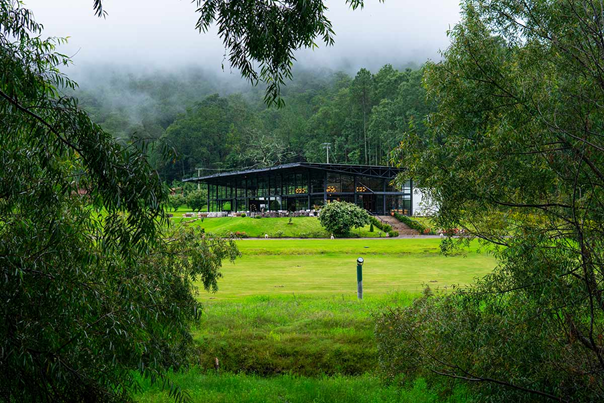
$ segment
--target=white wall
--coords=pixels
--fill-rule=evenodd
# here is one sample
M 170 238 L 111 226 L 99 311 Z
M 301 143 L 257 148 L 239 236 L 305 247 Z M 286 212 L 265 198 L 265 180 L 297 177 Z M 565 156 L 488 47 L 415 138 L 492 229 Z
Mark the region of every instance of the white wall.
M 432 201 L 418 188 L 413 188 L 413 215 L 419 216 L 432 215 L 438 211 L 438 207 L 434 206 Z

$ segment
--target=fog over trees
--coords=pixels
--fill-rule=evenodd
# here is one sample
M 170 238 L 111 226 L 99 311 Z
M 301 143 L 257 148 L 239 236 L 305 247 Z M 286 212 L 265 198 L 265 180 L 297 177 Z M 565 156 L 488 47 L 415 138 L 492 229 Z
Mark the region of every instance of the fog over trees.
M 212 172 L 250 167 L 262 167 L 281 163 L 298 161 L 325 162 L 327 157 L 322 143 L 331 143 L 330 162 L 365 164 L 390 164 L 390 150 L 395 148 L 410 124 L 423 133 L 425 116 L 431 109 L 425 101 L 425 92 L 421 85 L 422 69 L 401 68 L 385 65 L 375 73 L 363 68 L 353 75 L 342 72 L 300 69 L 295 72 L 295 79 L 282 89 L 282 95 L 285 105 L 281 108 L 269 108 L 263 100 L 265 88 L 250 86 L 240 79 L 222 80 L 214 74 L 200 69 L 183 69 L 179 74 L 160 71 L 134 75 L 118 69 L 102 81 L 85 80 L 76 94 L 83 108 L 89 112 L 92 119 L 125 144 L 132 140 L 148 143 L 150 159 L 165 180 L 171 181 L 195 174 L 200 167 Z

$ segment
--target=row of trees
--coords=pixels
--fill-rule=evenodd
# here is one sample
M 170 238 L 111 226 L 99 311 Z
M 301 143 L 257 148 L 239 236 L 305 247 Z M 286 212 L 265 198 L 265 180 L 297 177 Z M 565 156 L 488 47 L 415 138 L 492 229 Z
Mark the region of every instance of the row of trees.
M 403 138 L 403 133 L 411 128 L 420 133 L 425 133 L 425 118 L 432 108 L 425 102 L 425 91 L 422 86 L 423 69 L 398 70 L 388 64 L 374 74 L 362 68 L 353 78 L 344 73 L 319 74 L 301 70 L 295 80 L 281 90 L 285 106 L 279 109 L 266 107 L 258 87 L 221 96 L 211 93 L 216 78 L 208 75 L 187 73 L 180 81 L 168 74 L 139 78 L 120 74 L 105 84 L 77 93 L 82 96 L 84 106 L 102 126 L 115 131 L 120 139 L 136 138 L 141 142 L 152 143 L 149 154 L 152 165 L 158 169 L 163 179 L 170 181 L 196 173 L 196 168 L 205 168 L 204 173 L 213 173 L 217 170 L 247 167 L 263 167 L 286 162 L 301 161 L 326 162 L 326 153 L 322 143 L 330 143 L 330 162 L 365 164 L 390 164 L 390 152 Z M 183 91 L 177 96 L 171 95 L 170 86 L 174 92 Z M 124 100 L 130 100 L 128 106 L 123 105 Z M 197 88 L 198 92 L 191 92 L 189 88 Z
M 179 207 L 186 206 L 194 211 L 200 211 L 207 207 L 207 203 L 208 199 L 207 195 L 207 191 L 203 189 L 199 189 L 195 186 L 191 184 L 185 184 L 185 186 L 176 186 L 171 189 L 171 193 L 168 198 L 168 206 L 174 211 L 178 210 Z

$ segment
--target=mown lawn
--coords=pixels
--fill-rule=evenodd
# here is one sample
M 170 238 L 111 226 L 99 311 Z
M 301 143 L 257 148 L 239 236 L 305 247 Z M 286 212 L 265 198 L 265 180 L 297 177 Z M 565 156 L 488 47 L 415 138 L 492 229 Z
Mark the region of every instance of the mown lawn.
M 411 239 L 279 240 L 242 240 L 237 243 L 244 257 L 233 263 L 225 263 L 218 293 L 212 294 L 201 291 L 199 297 L 204 303 L 204 311 L 199 325 L 193 330 L 199 353 L 195 367 L 187 372 L 173 375 L 172 379 L 189 393 L 193 402 L 411 402 L 472 401 L 463 389 L 445 393 L 436 385 L 428 386 L 420 379 L 399 387 L 384 384 L 377 378 L 379 365 L 374 333 L 375 316 L 390 306 L 408 306 L 427 284 L 436 289 L 456 284 L 463 285 L 489 272 L 495 265 L 494 258 L 475 244 L 458 256 L 440 256 L 439 239 Z M 140 402 L 160 402 L 169 401 L 167 392 L 144 383 L 144 392 L 136 397 Z M 364 257 L 364 301 L 356 300 L 356 259 L 359 255 Z M 220 373 L 216 374 L 213 367 L 216 357 L 220 362 Z
M 189 206 L 184 206 L 180 206 L 177 210 L 173 210 L 171 207 L 165 211 L 169 214 L 173 214 L 172 215 L 177 218 L 181 218 L 182 217 L 184 213 L 189 213 L 194 211 L 188 207 Z M 204 207 L 201 211 L 203 212 L 207 210 L 208 209 Z
M 217 299 L 235 299 L 248 296 L 295 295 L 336 296 L 354 296 L 356 292 L 356 258 L 364 257 L 363 280 L 366 299 L 394 292 L 420 293 L 427 284 L 436 289 L 445 289 L 455 285 L 466 284 L 494 269 L 495 261 L 490 254 L 479 249 L 476 242 L 464 254 L 457 256 L 443 256 L 440 252 L 440 239 L 393 239 L 379 240 L 365 239 L 335 240 L 243 240 L 238 243 L 243 256 L 234 263 L 225 263 L 223 269 L 224 278 L 219 281 L 219 292 L 215 294 L 201 293 L 202 300 Z
M 270 238 L 329 238 L 331 234 L 324 230 L 317 217 L 300 217 L 284 218 L 261 218 L 239 217 L 227 217 L 198 219 L 182 218 L 182 212 L 177 214 L 170 220 L 176 224 L 187 222 L 205 229 L 206 232 L 221 236 L 227 236 L 237 232 L 244 232 L 248 237 L 257 238 L 264 238 L 267 233 Z M 369 232 L 370 226 L 359 229 L 355 229 L 351 232 L 351 236 L 356 237 L 385 237 L 386 235 L 375 227 L 374 232 Z

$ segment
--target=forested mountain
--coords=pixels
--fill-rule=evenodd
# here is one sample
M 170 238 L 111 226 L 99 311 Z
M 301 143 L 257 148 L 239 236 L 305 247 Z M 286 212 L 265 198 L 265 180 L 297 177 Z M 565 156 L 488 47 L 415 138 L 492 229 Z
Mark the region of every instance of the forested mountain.
M 353 77 L 343 72 L 329 73 L 305 70 L 295 73 L 295 80 L 283 88 L 284 108 L 267 107 L 263 101 L 264 89 L 234 82 L 225 81 L 200 71 L 189 71 L 184 74 L 157 73 L 138 76 L 115 73 L 110 80 L 91 86 L 84 84 L 77 94 L 82 106 L 90 113 L 94 120 L 123 141 L 136 140 L 150 145 L 148 153 L 153 164 L 167 182 L 197 173 L 195 168 L 204 168 L 205 173 L 248 167 L 260 167 L 295 161 L 326 162 L 324 143 L 330 143 L 330 162 L 368 164 L 389 164 L 389 152 L 398 144 L 404 132 L 412 128 L 421 135 L 424 131 L 424 120 L 430 109 L 425 100 L 425 92 L 421 84 L 423 69 L 397 69 L 387 64 L 375 74 L 363 68 Z

